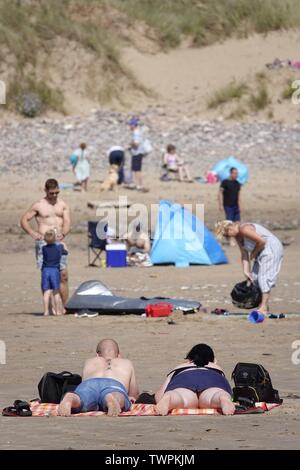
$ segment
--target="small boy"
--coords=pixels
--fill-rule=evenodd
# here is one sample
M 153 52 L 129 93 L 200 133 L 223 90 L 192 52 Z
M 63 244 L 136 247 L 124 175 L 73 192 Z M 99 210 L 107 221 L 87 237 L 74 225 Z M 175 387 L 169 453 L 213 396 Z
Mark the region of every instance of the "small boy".
M 44 239 L 47 244 L 42 249 L 43 256 L 42 273 L 42 287 L 44 302 L 44 315 L 48 317 L 49 313 L 50 300 L 53 296 L 54 300 L 54 309 L 53 311 L 55 315 L 63 315 L 64 311 L 59 290 L 60 288 L 60 262 L 62 254 L 67 254 L 67 252 L 62 244 L 56 242 L 56 232 L 52 229 L 48 229 L 44 235 Z

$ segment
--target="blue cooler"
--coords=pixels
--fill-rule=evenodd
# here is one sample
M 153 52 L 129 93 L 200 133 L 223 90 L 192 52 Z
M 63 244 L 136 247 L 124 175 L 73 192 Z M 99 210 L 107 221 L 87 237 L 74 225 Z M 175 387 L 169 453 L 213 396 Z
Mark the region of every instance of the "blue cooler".
M 127 265 L 127 252 L 126 245 L 124 244 L 107 244 L 106 247 L 106 266 L 109 267 L 126 267 Z

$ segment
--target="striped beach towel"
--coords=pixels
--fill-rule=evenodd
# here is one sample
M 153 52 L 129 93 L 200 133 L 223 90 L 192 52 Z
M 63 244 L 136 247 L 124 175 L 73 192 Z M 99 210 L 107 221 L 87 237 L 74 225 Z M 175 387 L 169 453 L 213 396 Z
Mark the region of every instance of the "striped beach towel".
M 58 406 L 60 405 L 46 403 L 32 402 L 31 405 L 32 416 L 41 417 L 58 416 Z M 129 411 L 120 413 L 119 417 L 128 416 L 157 416 L 154 405 L 144 404 L 133 404 Z M 204 415 L 222 415 L 221 411 L 214 409 L 175 409 L 170 412 L 168 416 Z M 262 412 L 269 411 L 275 407 L 279 406 L 278 404 L 256 403 L 256 408 L 258 412 Z M 72 417 L 99 416 L 105 416 L 107 413 L 100 411 L 91 411 L 89 412 L 73 414 Z M 245 411 L 236 410 L 236 414 L 244 414 Z

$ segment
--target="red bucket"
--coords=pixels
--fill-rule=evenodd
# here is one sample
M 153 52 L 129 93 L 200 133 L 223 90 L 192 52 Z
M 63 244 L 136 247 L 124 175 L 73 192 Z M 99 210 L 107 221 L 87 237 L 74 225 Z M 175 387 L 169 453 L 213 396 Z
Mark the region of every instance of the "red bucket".
M 159 304 L 151 304 L 147 306 L 145 310 L 146 310 L 147 317 L 164 317 L 168 316 L 172 313 L 172 309 L 173 307 L 171 304 L 167 303 L 161 303 Z

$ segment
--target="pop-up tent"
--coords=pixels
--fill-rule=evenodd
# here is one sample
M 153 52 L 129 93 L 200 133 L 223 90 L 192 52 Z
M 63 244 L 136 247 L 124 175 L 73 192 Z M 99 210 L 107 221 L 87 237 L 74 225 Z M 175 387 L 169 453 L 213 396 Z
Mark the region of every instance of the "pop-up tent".
M 215 164 L 212 170 L 214 172 L 218 175 L 219 180 L 222 181 L 225 179 L 229 178 L 230 174 L 230 169 L 235 167 L 238 171 L 238 182 L 243 185 L 247 182 L 249 178 L 248 169 L 246 165 L 235 158 L 235 157 L 231 156 L 226 159 L 221 160 Z
M 165 200 L 161 200 L 160 203 L 157 223 L 150 257 L 153 264 L 174 264 L 179 267 L 186 267 L 192 264 L 208 265 L 228 263 L 227 257 L 219 244 L 212 234 L 199 219 L 195 216 L 186 208 Z

